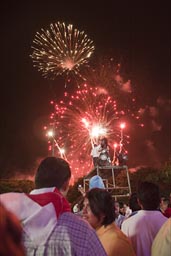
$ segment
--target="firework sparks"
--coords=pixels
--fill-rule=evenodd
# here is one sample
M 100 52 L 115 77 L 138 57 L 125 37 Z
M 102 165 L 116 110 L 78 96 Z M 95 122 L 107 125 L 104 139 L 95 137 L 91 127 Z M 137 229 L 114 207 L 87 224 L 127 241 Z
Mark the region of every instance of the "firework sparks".
M 32 45 L 33 52 L 31 56 L 34 65 L 42 74 L 46 78 L 54 79 L 60 75 L 72 73 L 76 75 L 80 75 L 80 66 L 88 62 L 88 60 L 93 53 L 94 49 L 93 41 L 90 40 L 84 32 L 85 31 L 80 31 L 75 28 L 71 24 L 67 25 L 63 23 L 58 22 L 50 25 L 50 29 L 48 30 L 41 29 L 41 33 L 37 32 L 33 41 L 33 47 Z
M 106 134 L 106 129 L 104 128 L 99 124 L 99 125 L 97 124 L 93 125 L 95 124 L 90 124 L 89 121 L 88 121 L 84 118 L 82 118 L 82 122 L 87 130 L 89 134 L 91 141 L 92 146 L 94 144 L 92 143 L 97 143 L 96 140 L 101 136 L 105 136 Z
M 99 87 L 91 87 L 86 84 L 84 84 L 72 94 L 65 92 L 63 99 L 58 102 L 51 101 L 53 111 L 50 116 L 50 123 L 49 128 L 54 127 L 57 141 L 61 148 L 65 148 L 65 154 L 71 166 L 74 177 L 76 179 L 89 173 L 92 167 L 92 160 L 90 154 L 93 143 L 98 141 L 99 138 L 104 136 L 108 138 L 109 145 L 113 148 L 113 144 L 116 142 L 120 143 L 121 137 L 120 139 L 121 126 L 123 120 L 128 118 L 128 116 L 137 120 L 134 114 L 128 109 L 124 109 L 118 108 L 118 105 L 115 99 L 105 89 L 105 93 L 99 93 Z M 122 136 L 122 147 L 128 143 L 129 143 L 129 137 L 125 132 Z M 59 154 L 58 149 L 56 153 Z M 112 159 L 113 157 L 113 151 L 112 153 Z

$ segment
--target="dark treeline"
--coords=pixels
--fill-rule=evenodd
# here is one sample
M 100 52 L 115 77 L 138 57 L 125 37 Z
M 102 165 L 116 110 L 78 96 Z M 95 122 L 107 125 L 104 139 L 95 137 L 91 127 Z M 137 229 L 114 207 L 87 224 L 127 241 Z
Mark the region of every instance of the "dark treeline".
M 132 192 L 135 192 L 139 182 L 144 181 L 150 181 L 157 184 L 160 188 L 161 195 L 167 196 L 170 194 L 171 190 L 171 164 L 169 161 L 163 168 L 159 169 L 155 169 L 150 167 L 148 168 L 146 167 L 138 169 L 136 172 L 131 172 L 130 174 L 131 188 Z M 0 181 L 0 193 L 15 192 L 22 192 L 29 193 L 34 187 L 34 182 L 29 180 L 19 180 L 5 179 Z M 70 203 L 72 204 L 81 198 L 81 194 L 78 190 L 78 186 L 79 184 L 83 185 L 83 178 L 80 178 L 72 187 L 71 185 L 67 196 Z M 124 172 L 121 171 L 118 175 L 116 181 L 118 186 L 125 186 L 125 184 L 126 180 L 124 176 Z

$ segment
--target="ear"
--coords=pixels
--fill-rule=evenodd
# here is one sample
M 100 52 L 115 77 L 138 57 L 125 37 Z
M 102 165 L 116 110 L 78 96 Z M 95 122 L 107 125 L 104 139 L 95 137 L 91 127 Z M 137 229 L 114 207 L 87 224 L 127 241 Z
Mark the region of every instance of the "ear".
M 64 182 L 63 186 L 61 187 L 60 191 L 65 197 L 67 195 L 69 188 L 69 183 L 70 179 L 68 179 L 68 180 Z

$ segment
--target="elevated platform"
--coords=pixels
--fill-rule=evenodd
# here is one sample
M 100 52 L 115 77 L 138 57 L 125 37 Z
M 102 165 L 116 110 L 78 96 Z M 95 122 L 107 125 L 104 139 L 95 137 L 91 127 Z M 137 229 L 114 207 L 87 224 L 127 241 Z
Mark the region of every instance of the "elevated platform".
M 131 187 L 129 175 L 129 171 L 127 166 L 126 165 L 122 166 L 118 166 L 114 165 L 115 166 L 99 166 L 95 167 L 87 176 L 86 175 L 83 181 L 83 188 L 85 193 L 89 188 L 89 180 L 95 175 L 99 175 L 102 179 L 107 190 L 111 193 L 113 197 L 117 198 L 118 197 L 129 197 L 131 194 Z M 124 182 L 122 183 L 126 185 L 122 185 L 117 182 L 117 179 L 118 175 L 122 172 Z

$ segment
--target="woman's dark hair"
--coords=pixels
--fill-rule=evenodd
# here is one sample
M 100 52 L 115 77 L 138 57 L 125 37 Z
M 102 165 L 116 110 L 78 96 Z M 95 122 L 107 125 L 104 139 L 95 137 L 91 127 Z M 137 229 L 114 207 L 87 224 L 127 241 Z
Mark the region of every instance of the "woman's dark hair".
M 102 225 L 104 225 L 106 226 L 110 224 L 114 221 L 115 217 L 115 214 L 114 209 L 112 196 L 109 193 L 109 192 L 104 189 L 96 188 L 94 188 L 87 192 L 86 197 L 87 198 L 89 202 L 90 208 L 93 214 L 100 220 L 101 216 L 103 215 L 105 216 L 103 220 Z
M 36 188 L 55 187 L 57 187 L 59 190 L 63 185 L 71 176 L 71 171 L 69 165 L 64 159 L 53 157 L 47 157 L 41 162 L 38 168 L 35 178 L 35 182 Z

